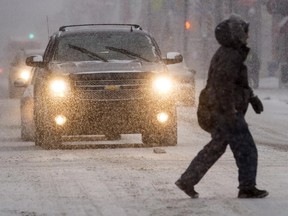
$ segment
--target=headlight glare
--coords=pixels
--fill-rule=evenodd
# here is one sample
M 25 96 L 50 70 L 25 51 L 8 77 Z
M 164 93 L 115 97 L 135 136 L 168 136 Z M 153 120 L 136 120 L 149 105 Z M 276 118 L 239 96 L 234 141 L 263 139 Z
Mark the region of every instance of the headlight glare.
M 166 113 L 164 112 L 160 112 L 162 113 L 157 114 L 157 119 L 160 123 L 164 123 L 167 122 L 167 121 L 169 117 L 170 116 Z
M 26 81 L 29 80 L 30 76 L 30 71 L 28 70 L 24 70 L 20 71 L 20 78 Z
M 159 77 L 154 81 L 153 85 L 153 89 L 160 94 L 166 94 L 172 91 L 173 85 L 173 84 L 172 80 L 168 77 Z
M 65 116 L 61 115 L 57 115 L 55 118 L 55 121 L 57 125 L 61 126 L 65 124 L 67 120 Z
M 60 79 L 57 79 L 53 80 L 50 84 L 50 89 L 53 96 L 58 97 L 65 97 L 68 93 L 70 89 L 69 83 L 67 81 Z

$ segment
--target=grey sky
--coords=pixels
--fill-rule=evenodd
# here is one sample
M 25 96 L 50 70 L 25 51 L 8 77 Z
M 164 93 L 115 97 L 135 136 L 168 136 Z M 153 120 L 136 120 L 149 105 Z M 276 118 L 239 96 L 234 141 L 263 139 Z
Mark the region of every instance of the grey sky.
M 33 32 L 37 38 L 48 38 L 46 21 L 46 17 L 52 17 L 59 12 L 62 8 L 62 0 L 0 0 L 0 55 L 3 55 L 2 51 L 6 41 L 10 38 L 27 38 L 29 33 Z M 50 30 L 53 31 L 53 29 Z

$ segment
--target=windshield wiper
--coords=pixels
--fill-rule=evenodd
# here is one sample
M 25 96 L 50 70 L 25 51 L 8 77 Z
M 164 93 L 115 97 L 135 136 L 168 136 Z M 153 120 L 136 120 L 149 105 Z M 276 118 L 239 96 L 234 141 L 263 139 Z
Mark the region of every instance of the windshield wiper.
M 145 58 L 140 55 L 125 49 L 113 47 L 107 46 L 104 47 L 107 49 L 113 51 L 118 52 L 133 58 L 134 57 L 148 62 L 152 62 L 151 61 Z
M 84 48 L 69 44 L 68 43 L 69 48 L 71 48 L 81 52 L 82 53 L 86 54 L 90 57 L 94 59 L 97 58 L 95 59 L 101 60 L 105 62 L 108 62 L 108 60 L 102 57 L 95 53 Z

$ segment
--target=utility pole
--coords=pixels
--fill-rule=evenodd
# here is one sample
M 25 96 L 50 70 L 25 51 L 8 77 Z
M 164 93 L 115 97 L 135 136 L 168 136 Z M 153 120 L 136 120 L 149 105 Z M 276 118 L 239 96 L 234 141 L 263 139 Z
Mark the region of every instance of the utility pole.
M 233 11 L 233 0 L 229 0 L 229 5 L 230 15 Z
M 123 13 L 122 22 L 126 23 L 130 23 L 130 1 L 128 0 L 124 0 L 123 9 Z
M 148 32 L 151 32 L 151 23 L 152 25 L 151 20 L 152 13 L 151 8 L 151 1 L 149 0 L 147 2 L 147 11 L 148 19 L 147 28 Z
M 184 3 L 184 8 L 183 10 L 184 14 L 183 31 L 183 37 L 184 35 L 183 42 L 183 52 L 184 58 L 188 56 L 188 43 L 189 33 L 188 35 L 189 31 L 186 28 L 185 23 L 186 25 L 186 21 L 188 21 L 188 13 L 189 5 L 188 1 L 190 0 L 185 0 Z
M 217 0 L 215 3 L 215 23 L 217 23 L 217 24 L 221 22 L 223 19 L 223 0 Z

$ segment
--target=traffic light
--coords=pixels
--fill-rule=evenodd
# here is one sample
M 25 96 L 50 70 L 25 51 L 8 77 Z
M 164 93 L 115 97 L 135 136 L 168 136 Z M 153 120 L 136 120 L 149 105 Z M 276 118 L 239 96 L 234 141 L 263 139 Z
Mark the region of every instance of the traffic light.
M 35 36 L 33 33 L 29 33 L 28 38 L 32 40 L 33 38 L 34 40 Z
M 190 30 L 191 28 L 191 22 L 189 21 L 185 21 L 185 30 Z

